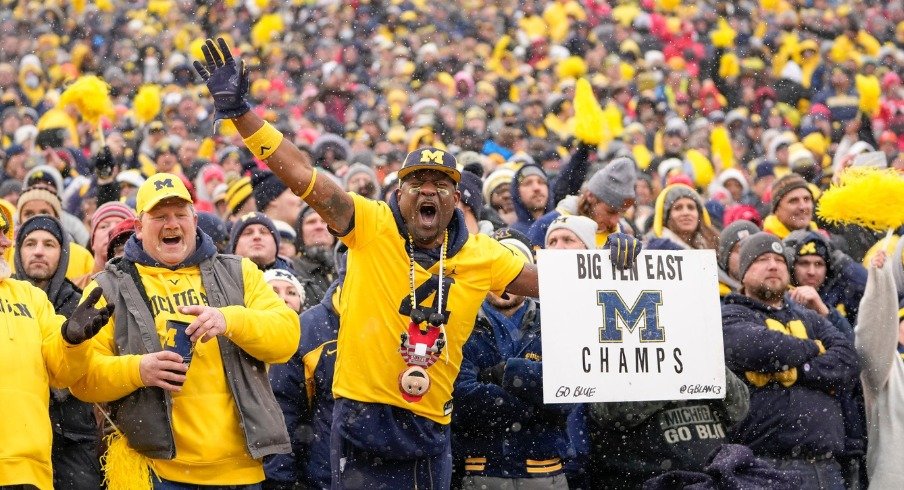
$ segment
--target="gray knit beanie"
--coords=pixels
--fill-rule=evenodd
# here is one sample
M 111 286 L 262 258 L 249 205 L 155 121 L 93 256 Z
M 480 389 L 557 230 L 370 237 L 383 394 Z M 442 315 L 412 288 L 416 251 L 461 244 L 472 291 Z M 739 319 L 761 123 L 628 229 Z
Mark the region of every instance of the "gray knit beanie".
M 635 199 L 636 165 L 629 157 L 619 157 L 614 159 L 590 178 L 588 185 L 589 192 L 613 208 L 620 209 L 625 206 L 625 201 Z
M 780 239 L 774 235 L 764 232 L 759 232 L 747 238 L 742 242 L 740 252 L 739 275 L 742 280 L 752 263 L 760 256 L 767 253 L 774 253 L 779 255 L 785 260 L 784 247 Z
M 753 222 L 746 220 L 736 220 L 723 229 L 720 236 L 718 255 L 718 266 L 724 271 L 728 270 L 729 257 L 734 246 L 740 241 L 761 231 Z

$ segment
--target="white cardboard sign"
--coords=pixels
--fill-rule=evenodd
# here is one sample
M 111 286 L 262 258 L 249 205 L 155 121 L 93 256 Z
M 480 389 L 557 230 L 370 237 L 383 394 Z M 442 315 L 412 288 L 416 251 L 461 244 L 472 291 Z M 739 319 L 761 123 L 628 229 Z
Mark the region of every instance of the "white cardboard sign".
M 722 327 L 715 253 L 711 250 L 677 251 L 642 251 L 634 269 L 622 272 L 611 266 L 608 250 L 539 250 L 538 257 L 542 331 L 543 389 L 545 403 L 571 403 L 724 398 L 725 386 Z

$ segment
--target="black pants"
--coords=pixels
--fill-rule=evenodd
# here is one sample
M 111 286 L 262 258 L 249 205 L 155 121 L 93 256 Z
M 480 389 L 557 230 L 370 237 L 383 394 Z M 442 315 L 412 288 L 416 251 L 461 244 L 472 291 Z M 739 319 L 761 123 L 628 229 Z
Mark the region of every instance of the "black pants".
M 76 442 L 55 435 L 53 442 L 51 458 L 53 469 L 54 489 L 59 490 L 96 490 L 101 488 L 103 480 L 98 455 L 98 441 Z

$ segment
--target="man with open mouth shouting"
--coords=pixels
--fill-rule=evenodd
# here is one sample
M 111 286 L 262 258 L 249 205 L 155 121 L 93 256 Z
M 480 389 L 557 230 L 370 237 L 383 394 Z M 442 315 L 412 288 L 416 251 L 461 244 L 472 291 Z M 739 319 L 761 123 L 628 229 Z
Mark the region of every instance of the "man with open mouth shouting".
M 331 455 L 333 488 L 449 488 L 451 477 L 450 424 L 452 408 L 452 388 L 462 360 L 462 348 L 473 327 L 477 312 L 488 291 L 538 297 L 537 270 L 487 235 L 468 235 L 462 212 L 455 208 L 461 197 L 457 186 L 461 177 L 454 156 L 436 148 L 421 148 L 409 153 L 398 173 L 400 184 L 386 204 L 344 191 L 329 178 L 319 177 L 309 158 L 274 128 L 252 112 L 245 100 L 249 82 L 242 61 L 233 58 L 224 40 L 208 40 L 203 49 L 207 64 L 194 63 L 214 99 L 217 119 L 231 118 L 252 153 L 263 160 L 283 182 L 320 214 L 335 235 L 348 246 L 348 267 L 337 309 L 340 320 L 333 391 L 336 401 L 333 416 Z
M 155 490 L 181 489 L 203 484 L 215 488 L 259 489 L 264 476 L 262 457 L 285 452 L 291 448 L 283 417 L 269 384 L 266 364 L 286 362 L 297 349 L 300 336 L 298 317 L 267 284 L 260 269 L 249 259 L 218 253 L 213 240 L 198 227 L 198 217 L 188 190 L 177 175 L 157 172 L 137 190 L 136 207 L 138 218 L 134 235 L 126 241 L 124 256 L 110 261 L 85 289 L 85 296 L 100 305 L 115 305 L 113 317 L 103 321 L 91 344 L 89 370 L 70 390 L 83 401 L 111 403 L 110 418 L 131 449 L 147 458 Z M 127 482 L 110 482 L 110 488 L 125 488 Z

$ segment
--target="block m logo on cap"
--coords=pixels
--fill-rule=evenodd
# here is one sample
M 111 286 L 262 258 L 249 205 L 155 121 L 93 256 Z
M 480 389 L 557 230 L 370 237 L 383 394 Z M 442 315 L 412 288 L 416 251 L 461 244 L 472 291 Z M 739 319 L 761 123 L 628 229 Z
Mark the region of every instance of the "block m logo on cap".
M 421 154 L 420 163 L 428 163 L 432 162 L 436 164 L 443 165 L 443 160 L 444 152 L 441 150 L 423 150 Z
M 174 188 L 174 183 L 173 185 L 172 179 L 166 178 L 168 179 L 159 180 L 155 182 L 154 181 L 155 191 L 159 191 L 167 187 L 172 188 Z

